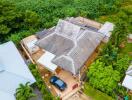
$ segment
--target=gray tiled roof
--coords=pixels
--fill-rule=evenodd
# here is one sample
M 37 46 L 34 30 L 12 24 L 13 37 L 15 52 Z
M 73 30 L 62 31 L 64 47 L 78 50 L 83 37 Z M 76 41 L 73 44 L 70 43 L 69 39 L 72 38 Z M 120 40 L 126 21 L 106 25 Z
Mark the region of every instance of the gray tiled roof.
M 83 65 L 88 58 L 89 58 L 96 48 L 100 43 L 104 36 L 104 35 L 97 32 L 95 30 L 93 31 L 90 29 L 80 26 L 77 24 L 69 22 L 70 21 L 59 20 L 59 21 L 54 32 L 51 34 L 45 37 L 37 42 L 37 45 L 52 53 L 56 55 L 56 56 L 52 62 L 56 64 L 64 69 L 69 71 L 73 73 L 74 74 L 78 74 L 79 70 Z
M 49 35 L 53 32 L 54 32 L 55 28 L 56 27 L 53 27 L 49 29 L 45 29 L 39 32 L 36 32 L 36 34 L 37 38 L 41 39 Z
M 62 36 L 55 33 L 52 33 L 52 34 L 44 38 L 39 41 L 38 42 L 37 44 L 41 47 L 50 52 L 58 56 L 60 56 L 60 55 L 68 53 L 73 47 L 74 46 L 74 42 L 70 39 Z

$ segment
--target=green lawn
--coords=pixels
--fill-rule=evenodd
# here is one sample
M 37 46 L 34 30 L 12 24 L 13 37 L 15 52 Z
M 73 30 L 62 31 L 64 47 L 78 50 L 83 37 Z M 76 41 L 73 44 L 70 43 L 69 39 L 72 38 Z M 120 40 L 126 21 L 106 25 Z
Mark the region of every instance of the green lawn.
M 89 85 L 88 84 L 87 82 L 84 86 L 84 93 L 90 97 L 94 100 L 115 100 L 113 98 L 109 96 L 104 93 L 103 93 L 100 91 L 95 89 Z
M 131 95 L 130 100 L 132 100 L 132 96 Z
M 126 54 L 128 54 L 130 58 L 131 59 L 132 59 L 132 55 L 128 53 L 131 52 L 132 52 L 132 43 L 126 43 L 125 48 L 124 47 L 121 51 L 121 53 Z

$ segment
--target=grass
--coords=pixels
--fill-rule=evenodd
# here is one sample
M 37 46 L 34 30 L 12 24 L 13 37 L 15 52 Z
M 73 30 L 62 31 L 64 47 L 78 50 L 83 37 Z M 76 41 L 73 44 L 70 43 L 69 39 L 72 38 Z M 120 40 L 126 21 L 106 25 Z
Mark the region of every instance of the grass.
M 84 88 L 84 93 L 90 97 L 94 100 L 115 100 L 113 98 L 109 96 L 104 93 L 103 93 L 100 91 L 95 89 L 87 83 L 85 83 Z
M 125 47 L 121 50 L 121 53 L 126 54 L 128 54 L 130 58 L 131 59 L 132 59 L 132 55 L 128 53 L 132 52 L 132 43 L 126 43 Z
M 130 100 L 132 100 L 132 96 L 130 96 Z

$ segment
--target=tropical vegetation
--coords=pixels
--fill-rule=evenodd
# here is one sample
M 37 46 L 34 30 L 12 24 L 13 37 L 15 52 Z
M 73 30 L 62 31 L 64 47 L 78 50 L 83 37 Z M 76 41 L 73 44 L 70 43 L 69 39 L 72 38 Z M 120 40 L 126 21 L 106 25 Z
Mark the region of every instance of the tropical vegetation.
M 32 34 L 35 34 L 35 32 L 40 31 L 45 28 L 48 28 L 53 26 L 57 24 L 57 22 L 60 18 L 81 16 L 84 17 L 93 19 L 103 23 L 107 21 L 113 22 L 115 24 L 115 28 L 110 40 L 107 44 L 103 46 L 103 49 L 99 52 L 101 52 L 97 59 L 96 60 L 90 67 L 90 68 L 87 72 L 88 82 L 90 86 L 103 92 L 115 98 L 117 94 L 118 95 L 126 96 L 126 89 L 117 84 L 119 84 L 123 78 L 125 74 L 125 72 L 129 64 L 129 60 L 132 58 L 128 53 L 132 49 L 132 45 L 127 43 L 127 35 L 131 32 L 132 32 L 132 0 L 0 0 L 0 43 L 11 40 L 15 42 L 18 46 L 19 45 L 19 41 L 23 38 Z M 38 71 L 36 67 L 36 65 L 30 65 L 29 67 L 31 70 L 37 81 L 36 84 L 42 93 L 45 100 L 52 100 L 53 98 L 49 92 L 46 86 L 40 76 Z
M 114 13 L 118 11 L 118 9 L 117 9 L 120 3 L 118 3 L 122 0 L 36 0 L 0 0 L 0 15 L 1 13 L 0 20 L 0 42 L 4 42 L 9 40 L 13 40 L 14 42 L 18 43 L 20 39 L 42 29 L 51 27 L 55 25 L 60 18 L 63 18 L 73 16 L 80 16 L 92 18 L 92 19 L 97 18 L 101 15 L 106 15 Z
M 20 85 L 16 90 L 16 99 L 19 100 L 28 100 L 32 97 L 36 96 L 33 92 L 33 88 L 30 87 L 30 83 L 28 81 L 25 85 L 21 84 Z
M 101 51 L 100 55 L 98 57 L 95 62 L 92 63 L 89 70 L 88 70 L 87 74 L 89 85 L 90 85 L 96 89 L 97 89 L 113 97 L 113 98 L 117 98 L 117 96 L 123 97 L 124 96 L 128 95 L 125 88 L 121 86 L 122 81 L 125 75 L 125 71 L 126 71 L 130 63 L 131 55 L 128 53 L 131 52 L 130 48 L 132 48 L 132 44 L 130 44 L 128 45 L 127 41 L 127 37 L 128 35 L 132 30 L 131 26 L 132 24 L 131 18 L 132 14 L 132 1 L 130 0 L 124 0 L 120 5 L 118 9 L 118 12 L 113 14 L 104 16 L 100 16 L 97 20 L 102 22 L 109 21 L 114 23 L 115 25 L 114 32 L 112 32 L 112 35 L 110 41 L 105 45 Z M 127 9 L 128 8 L 130 9 Z
M 42 79 L 42 77 L 41 77 L 36 65 L 32 64 L 30 64 L 29 67 L 36 80 L 36 81 L 35 85 L 38 87 L 42 94 L 43 100 L 55 100 L 55 97 L 52 96 L 46 85 Z M 57 99 L 57 98 L 56 97 L 56 99 Z

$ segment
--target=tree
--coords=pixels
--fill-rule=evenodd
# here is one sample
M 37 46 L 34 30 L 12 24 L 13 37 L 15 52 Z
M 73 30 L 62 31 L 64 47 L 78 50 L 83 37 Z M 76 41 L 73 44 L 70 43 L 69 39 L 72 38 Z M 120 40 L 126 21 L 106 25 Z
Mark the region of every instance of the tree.
M 36 96 L 33 92 L 33 90 L 30 86 L 28 81 L 25 85 L 21 84 L 20 84 L 19 88 L 16 89 L 16 99 L 19 100 L 29 100 L 29 98 Z
M 129 33 L 128 25 L 129 21 L 129 17 L 128 16 L 125 12 L 121 11 L 118 13 L 118 18 L 117 16 L 118 19 L 115 23 L 116 26 L 115 27 L 114 31 L 112 35 L 112 39 L 111 39 L 113 44 L 117 47 L 120 47 L 118 46 L 122 43 L 120 42 L 126 41 L 128 33 Z
M 42 23 L 41 23 L 39 15 L 34 11 L 31 11 L 27 10 L 23 12 L 22 11 L 18 11 L 16 7 L 16 5 L 9 1 L 8 2 L 5 0 L 0 0 L 0 16 L 1 14 L 0 19 L 0 43 L 1 41 L 4 42 L 5 40 L 9 40 L 6 38 L 9 38 L 11 35 L 11 40 L 12 38 L 14 39 L 16 38 L 15 42 L 16 41 L 23 36 L 20 36 L 23 34 L 16 34 L 24 30 L 30 31 L 31 29 L 31 31 L 35 29 L 39 29 L 42 25 Z
M 4 0 L 0 0 L 0 16 L 1 14 L 0 19 L 0 33 L 1 37 L 0 35 L 0 40 L 3 40 L 5 36 L 6 36 L 10 33 L 9 32 L 13 31 L 12 32 L 17 28 L 19 28 L 21 23 L 20 24 L 20 19 L 18 19 L 22 16 L 21 15 L 20 13 L 16 11 L 16 9 L 15 5 L 10 2 L 8 2 Z
M 115 89 L 117 86 L 117 84 L 120 79 L 120 75 L 118 71 L 114 70 L 113 69 L 111 65 L 109 66 L 105 66 L 105 63 L 101 62 L 99 59 L 91 65 L 89 71 L 87 73 L 88 79 L 89 77 L 89 82 L 93 87 L 102 91 L 110 95 L 112 94 L 114 88 Z
M 35 28 L 40 27 L 41 23 L 41 21 L 37 13 L 33 11 L 27 10 L 23 13 L 24 22 L 23 23 L 24 27 L 30 29 L 31 28 Z

